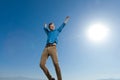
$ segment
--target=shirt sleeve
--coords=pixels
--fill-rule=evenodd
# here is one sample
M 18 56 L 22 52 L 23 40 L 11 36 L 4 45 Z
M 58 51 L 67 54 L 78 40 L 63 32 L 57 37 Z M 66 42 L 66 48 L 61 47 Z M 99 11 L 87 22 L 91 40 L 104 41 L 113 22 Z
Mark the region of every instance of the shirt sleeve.
M 66 24 L 67 23 L 64 23 L 57 29 L 60 33 L 62 30 Z
M 46 27 L 45 28 L 44 26 L 44 30 L 47 35 L 49 31 Z

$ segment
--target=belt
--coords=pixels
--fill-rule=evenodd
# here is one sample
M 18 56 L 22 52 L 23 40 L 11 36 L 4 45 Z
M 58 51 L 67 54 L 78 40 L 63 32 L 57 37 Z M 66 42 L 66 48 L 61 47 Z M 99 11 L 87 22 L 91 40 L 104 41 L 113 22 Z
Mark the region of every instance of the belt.
M 49 43 L 45 45 L 47 46 L 45 47 L 56 46 L 56 43 Z

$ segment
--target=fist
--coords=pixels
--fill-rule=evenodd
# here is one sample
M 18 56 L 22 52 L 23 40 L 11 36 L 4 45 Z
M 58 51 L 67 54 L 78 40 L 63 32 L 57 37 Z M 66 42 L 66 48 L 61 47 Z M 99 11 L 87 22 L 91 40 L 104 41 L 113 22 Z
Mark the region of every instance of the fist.
M 71 17 L 67 16 L 66 19 L 69 19 Z
M 47 27 L 47 24 L 45 22 L 44 27 Z
M 64 23 L 67 23 L 68 22 L 70 17 L 68 15 L 65 19 Z

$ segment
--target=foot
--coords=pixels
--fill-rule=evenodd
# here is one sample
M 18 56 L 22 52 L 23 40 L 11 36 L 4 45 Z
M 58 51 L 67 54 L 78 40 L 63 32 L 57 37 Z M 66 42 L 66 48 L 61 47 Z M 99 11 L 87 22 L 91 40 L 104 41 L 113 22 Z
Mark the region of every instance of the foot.
M 52 80 L 55 80 L 55 78 L 52 78 Z

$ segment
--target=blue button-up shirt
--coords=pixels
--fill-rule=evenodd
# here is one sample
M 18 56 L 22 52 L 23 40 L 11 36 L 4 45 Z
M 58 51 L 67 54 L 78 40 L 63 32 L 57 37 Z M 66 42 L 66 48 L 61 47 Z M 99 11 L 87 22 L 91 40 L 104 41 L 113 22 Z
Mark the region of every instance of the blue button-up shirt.
M 65 23 L 63 23 L 58 29 L 52 30 L 47 29 L 49 28 L 44 27 L 44 29 L 47 35 L 47 44 L 50 43 L 58 43 L 58 36 L 60 32 L 61 32 L 65 25 Z

